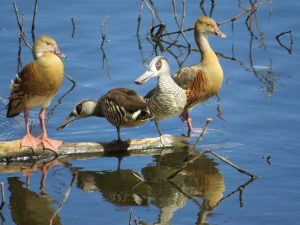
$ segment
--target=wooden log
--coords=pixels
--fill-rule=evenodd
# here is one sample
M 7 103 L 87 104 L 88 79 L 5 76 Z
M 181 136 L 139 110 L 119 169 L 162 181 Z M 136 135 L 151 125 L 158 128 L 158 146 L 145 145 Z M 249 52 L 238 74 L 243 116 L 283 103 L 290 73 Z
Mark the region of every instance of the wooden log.
M 164 145 L 160 142 L 160 137 L 149 138 L 139 139 L 133 139 L 121 142 L 115 142 L 117 141 L 109 142 L 64 142 L 60 147 L 57 152 L 59 156 L 68 155 L 87 154 L 113 152 L 139 152 L 143 151 L 145 152 L 160 151 L 164 149 L 187 146 L 188 142 L 186 137 L 182 136 L 169 136 L 172 141 L 170 144 Z M 45 151 L 42 146 L 38 146 L 38 148 L 33 155 L 32 149 L 26 147 L 20 148 L 20 140 L 10 141 L 0 142 L 0 163 L 5 163 L 13 161 L 21 161 L 30 159 L 32 158 L 51 157 L 55 154 L 51 151 L 47 150 Z

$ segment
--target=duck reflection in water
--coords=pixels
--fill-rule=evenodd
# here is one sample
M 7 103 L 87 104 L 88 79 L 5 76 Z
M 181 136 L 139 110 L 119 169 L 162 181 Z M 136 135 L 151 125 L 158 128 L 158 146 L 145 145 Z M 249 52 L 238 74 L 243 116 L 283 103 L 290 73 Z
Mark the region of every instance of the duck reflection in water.
M 35 225 L 48 224 L 51 218 L 55 211 L 53 208 L 54 199 L 50 197 L 41 197 L 34 192 L 26 188 L 24 183 L 17 177 L 8 177 L 8 189 L 11 193 L 9 199 L 12 218 L 15 224 L 20 225 Z M 62 224 L 59 216 L 56 216 L 52 224 L 54 225 L 58 225 Z
M 152 165 L 144 167 L 141 171 L 145 181 L 142 181 L 133 175 L 131 170 L 118 168 L 120 169 L 113 171 L 98 172 L 90 171 L 83 171 L 79 172 L 78 181 L 78 187 L 88 192 L 100 191 L 107 201 L 120 206 L 143 206 L 154 205 L 161 209 L 155 224 L 162 224 L 166 225 L 170 224 L 175 211 L 184 207 L 187 201 L 191 199 L 193 202 L 197 202 L 200 209 L 199 216 L 197 224 L 201 224 L 200 222 L 206 221 L 207 214 L 212 211 L 222 197 L 225 188 L 224 181 L 224 177 L 216 167 L 217 165 L 214 160 L 205 156 L 201 157 L 191 165 L 181 172 L 170 182 L 166 180 L 169 175 L 178 169 L 179 165 L 183 165 L 182 159 L 187 157 L 189 153 L 185 148 L 162 156 L 154 156 L 154 160 L 157 165 Z M 197 198 L 202 199 L 202 203 L 198 203 Z

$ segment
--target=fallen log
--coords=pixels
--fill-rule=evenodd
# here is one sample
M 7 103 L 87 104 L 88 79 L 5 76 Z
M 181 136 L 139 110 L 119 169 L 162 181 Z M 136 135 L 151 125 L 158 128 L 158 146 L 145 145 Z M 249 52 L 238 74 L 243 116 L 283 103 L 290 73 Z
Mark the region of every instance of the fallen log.
M 102 153 L 125 152 L 147 152 L 160 151 L 163 149 L 167 149 L 180 147 L 184 147 L 188 145 L 187 138 L 183 136 L 169 136 L 172 141 L 170 144 L 162 144 L 160 138 L 160 137 L 149 138 L 139 139 L 133 139 L 121 142 L 115 142 L 117 141 L 109 142 L 64 142 L 57 151 L 58 156 L 70 155 L 85 154 Z M 42 146 L 39 146 L 35 153 L 29 148 L 24 147 L 20 149 L 20 140 L 10 141 L 0 142 L 0 163 L 7 163 L 13 161 L 21 161 L 30 159 L 35 158 L 42 158 L 53 157 L 54 153 L 48 150 L 44 150 Z

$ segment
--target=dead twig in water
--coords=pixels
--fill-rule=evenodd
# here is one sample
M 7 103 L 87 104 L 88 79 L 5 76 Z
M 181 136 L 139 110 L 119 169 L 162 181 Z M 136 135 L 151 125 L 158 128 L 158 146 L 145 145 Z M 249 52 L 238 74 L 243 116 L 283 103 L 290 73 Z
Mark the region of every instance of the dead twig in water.
M 198 158 L 205 154 L 209 153 L 220 159 L 222 161 L 226 163 L 234 168 L 240 172 L 245 174 L 251 177 L 251 179 L 256 179 L 257 177 L 257 176 L 237 166 L 225 158 L 218 154 L 214 152 L 210 149 L 209 148 L 205 148 L 202 152 L 195 156 L 191 159 L 186 162 L 184 166 L 181 167 L 165 179 L 169 180 L 173 178 L 179 173 L 183 170 L 188 166 L 195 162 Z
M 203 129 L 195 143 L 193 147 L 193 148 L 197 148 L 196 147 L 203 138 L 206 131 L 210 122 L 214 121 L 213 120 L 212 118 L 208 118 L 206 121 L 205 125 Z
M 257 10 L 258 8 L 268 2 L 270 2 L 270 0 L 263 0 L 262 2 L 255 4 L 252 5 L 247 8 L 242 12 L 235 16 L 231 18 L 217 23 L 218 25 L 219 26 L 220 26 L 227 23 L 236 21 L 238 19 L 246 14 L 250 13 Z
M 244 204 L 243 203 L 243 191 L 246 187 L 247 186 L 252 183 L 255 179 L 254 178 L 250 178 L 250 180 L 249 180 L 243 184 L 239 186 L 233 191 L 218 201 L 215 207 L 219 205 L 220 203 L 234 195 L 235 193 L 239 192 L 239 199 L 240 207 L 242 208 Z
M 101 25 L 101 33 L 102 41 L 100 47 L 102 55 L 102 70 L 106 70 L 108 78 L 111 80 L 111 75 L 109 66 L 108 61 L 104 48 L 104 43 L 108 42 L 107 34 L 108 28 L 108 22 L 110 17 L 108 16 L 106 16 L 102 24 Z
M 190 165 L 199 158 L 206 153 L 208 152 L 204 151 L 200 153 L 195 156 L 191 159 L 184 164 L 186 165 L 184 165 L 174 172 L 167 177 L 166 179 L 169 180 L 173 178 L 179 173 L 183 170 L 188 166 Z
M 70 81 L 73 83 L 70 89 L 65 92 L 58 100 L 58 103 L 52 107 L 49 111 L 47 115 L 47 121 L 53 116 L 55 111 L 58 106 L 62 104 L 63 99 L 76 87 L 76 83 L 73 79 L 72 77 L 65 73 L 64 72 L 65 77 Z
M 138 217 L 135 217 L 134 219 L 135 225 L 139 225 L 139 221 Z
M 201 0 L 200 4 L 200 8 L 204 15 L 207 16 L 207 14 L 205 10 L 204 5 L 205 0 Z M 211 17 L 215 6 L 215 0 L 211 0 L 211 4 L 209 16 Z
M 208 152 L 206 150 L 198 154 L 191 159 L 186 162 L 185 165 L 184 165 L 173 173 L 166 178 L 168 180 L 172 179 L 173 178 L 180 172 L 195 161 L 196 160 L 204 154 Z M 203 138 L 204 135 L 207 129 L 209 124 L 212 120 L 212 118 L 208 118 L 206 121 L 205 125 L 196 142 L 193 146 L 194 150 L 196 147 Z
M 220 159 L 222 161 L 226 163 L 240 172 L 245 174 L 251 177 L 252 179 L 256 179 L 257 177 L 257 176 L 237 166 L 222 156 L 214 152 L 210 149 L 209 148 L 205 148 L 204 152 L 207 153 L 209 153 Z
M 69 75 L 65 73 L 64 74 L 64 75 L 69 81 L 73 83 L 72 89 L 75 88 L 76 85 L 76 81 Z
M 2 214 L 2 210 L 5 204 L 5 193 L 4 186 L 4 182 L 0 182 L 1 189 L 1 193 L 2 201 L 0 207 L 0 214 Z
M 76 27 L 75 22 L 73 16 L 71 19 L 72 25 L 72 32 L 71 36 L 73 39 L 75 32 Z
M 179 29 L 179 32 L 177 36 L 173 42 L 174 43 L 176 43 L 178 40 L 181 34 L 183 36 L 188 46 L 189 49 L 191 46 L 191 45 L 186 37 L 184 32 L 183 31 L 183 27 L 185 16 L 185 0 L 182 1 L 183 6 L 182 7 L 182 19 L 180 25 L 179 22 L 177 14 L 176 1 L 177 0 L 172 0 L 173 10 L 174 18 L 177 25 Z M 174 44 L 170 44 L 170 45 L 167 49 L 173 45 Z
M 132 225 L 132 214 L 133 210 L 131 209 L 130 208 L 129 217 L 129 225 Z
M 276 38 L 276 39 L 280 46 L 287 50 L 290 55 L 292 53 L 293 43 L 294 43 L 292 31 L 290 29 L 289 31 L 283 32 L 277 35 Z M 289 34 L 290 40 L 290 46 L 288 47 L 283 44 L 280 39 L 281 37 L 282 36 L 287 34 Z
M 32 22 L 31 33 L 33 42 L 35 42 L 35 21 L 38 9 L 38 0 L 35 0 L 34 10 Z
M 22 22 L 21 24 L 18 8 L 16 3 L 14 0 L 13 4 L 14 10 L 16 17 L 18 25 L 20 32 L 20 36 L 24 43 L 27 47 L 32 49 L 32 46 L 27 42 L 25 33 L 23 27 Z
M 101 48 L 103 47 L 104 43 L 108 41 L 107 35 L 108 27 L 108 22 L 110 18 L 109 16 L 106 16 L 102 24 L 101 25 L 101 35 L 102 39 Z
M 22 36 L 20 35 L 18 39 L 19 43 L 17 44 L 19 44 L 18 49 L 18 61 L 17 68 L 17 72 L 18 74 L 21 70 L 23 66 L 22 65 L 22 56 L 21 58 L 22 54 Z M 24 20 L 22 16 L 22 29 L 23 31 Z
M 49 224 L 52 225 L 55 218 L 60 211 L 64 205 L 69 196 L 70 193 L 73 185 L 74 183 L 77 179 L 78 173 L 75 171 L 73 175 L 72 179 L 68 188 L 66 191 L 63 199 L 59 205 L 59 206 L 52 216 L 50 220 Z
M 142 182 L 146 181 L 140 176 L 140 175 L 136 173 L 131 170 L 130 169 L 130 173 L 134 176 L 139 180 Z

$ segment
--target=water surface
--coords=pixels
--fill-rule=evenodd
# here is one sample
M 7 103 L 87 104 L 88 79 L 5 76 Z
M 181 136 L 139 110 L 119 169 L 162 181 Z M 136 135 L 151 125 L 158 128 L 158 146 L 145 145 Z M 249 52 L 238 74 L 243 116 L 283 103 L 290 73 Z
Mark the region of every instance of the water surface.
M 252 33 L 245 26 L 246 15 L 234 22 L 219 26 L 228 37 L 225 41 L 211 36 L 210 41 L 215 51 L 223 55 L 220 59 L 225 77 L 219 100 L 215 98 L 192 110 L 193 125 L 200 128 L 209 116 L 214 120 L 197 151 L 201 151 L 207 146 L 242 167 L 257 175 L 258 179 L 248 184 L 249 178 L 210 155 L 198 159 L 195 163 L 184 170 L 170 183 L 164 179 L 180 167 L 191 152 L 190 148 L 175 150 L 162 155 L 157 154 L 151 155 L 98 156 L 23 163 L 1 166 L 0 180 L 5 184 L 6 201 L 1 218 L 3 224 L 48 224 L 51 217 L 59 207 L 67 190 L 72 191 L 52 224 L 127 224 L 132 210 L 132 216 L 148 224 L 296 224 L 299 220 L 299 153 L 299 77 L 299 1 L 293 0 L 284 2 L 276 1 L 261 5 L 252 20 Z M 67 1 L 39 1 L 38 14 L 36 20 L 36 36 L 48 34 L 56 38 L 62 52 L 66 54 L 65 71 L 76 80 L 77 86 L 59 102 L 61 98 L 73 85 L 66 79 L 49 109 L 47 128 L 51 137 L 69 141 L 110 141 L 117 138 L 116 129 L 103 119 L 91 118 L 75 122 L 60 133 L 55 129 L 68 114 L 76 102 L 85 98 L 98 98 L 113 87 L 130 87 L 143 95 L 155 85 L 156 79 L 139 88 L 133 82 L 145 69 L 145 65 L 156 55 L 147 35 L 151 22 L 151 14 L 144 4 L 139 36 L 136 34 L 140 1 Z M 22 137 L 24 130 L 22 115 L 13 119 L 5 119 L 7 99 L 10 93 L 9 84 L 16 74 L 19 32 L 11 1 L 3 1 L 0 10 L 1 75 L 0 82 L 0 140 L 10 140 Z M 230 1 L 216 1 L 212 17 L 218 22 L 234 17 L 250 6 L 250 2 Z M 199 52 L 172 47 L 170 51 L 156 51 L 168 58 L 173 74 L 180 66 L 174 55 L 178 56 L 185 66 L 198 62 L 200 58 Z M 174 19 L 171 1 L 154 1 L 158 14 L 167 27 L 167 31 L 179 30 Z M 141 127 L 122 130 L 121 134 L 124 139 L 157 136 L 154 124 L 148 123 Z M 24 16 L 24 26 L 28 40 L 31 44 L 31 24 L 34 1 L 18 1 L 19 12 Z M 199 1 L 187 1 L 184 28 L 192 27 L 196 19 L 203 14 L 199 7 Z M 186 133 L 186 125 L 176 118 L 161 122 L 162 131 L 171 134 Z M 276 41 L 276 35 L 290 30 L 294 36 L 291 54 Z M 106 42 L 103 47 L 106 58 L 103 62 L 101 26 L 106 16 L 109 16 Z M 38 113 L 38 108 L 30 112 L 33 134 L 39 134 Z M 32 61 L 31 51 L 23 45 L 22 52 L 22 65 Z M 191 31 L 186 36 L 193 48 L 197 48 Z M 281 40 L 288 48 L 290 44 L 289 35 L 283 35 Z M 181 17 L 181 2 L 177 0 L 179 20 Z M 205 0 L 205 9 L 209 14 L 210 2 Z M 73 36 L 71 18 L 75 21 L 76 27 Z M 187 45 L 182 36 L 178 44 Z M 142 177 L 146 181 L 142 182 L 133 173 Z

